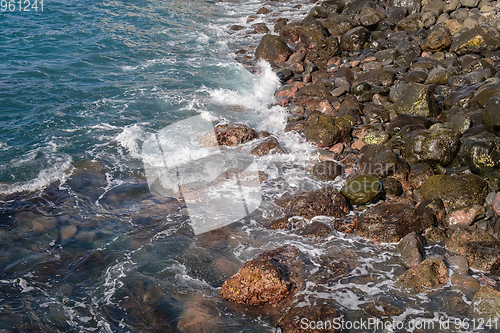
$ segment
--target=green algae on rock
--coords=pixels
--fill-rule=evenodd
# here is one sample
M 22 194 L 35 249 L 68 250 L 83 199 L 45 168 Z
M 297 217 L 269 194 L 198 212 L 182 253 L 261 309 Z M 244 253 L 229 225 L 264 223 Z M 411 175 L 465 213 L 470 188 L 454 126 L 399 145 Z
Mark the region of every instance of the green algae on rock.
M 417 83 L 409 83 L 405 87 L 400 96 L 393 106 L 394 111 L 398 114 L 403 114 L 418 115 L 428 117 L 436 117 L 441 112 L 436 102 L 434 97 L 430 91 L 425 85 Z
M 442 200 L 446 206 L 452 209 L 458 209 L 476 204 L 483 205 L 488 193 L 488 187 L 486 181 L 477 175 L 469 174 L 459 176 L 437 175 L 431 176 L 424 182 L 420 188 L 420 193 L 424 199 L 434 199 L 438 198 Z
M 355 204 L 363 204 L 368 202 L 376 198 L 381 194 L 382 190 L 382 186 L 378 178 L 373 176 L 365 175 L 358 175 L 348 181 L 341 190 L 341 193 L 347 198 L 350 203 Z

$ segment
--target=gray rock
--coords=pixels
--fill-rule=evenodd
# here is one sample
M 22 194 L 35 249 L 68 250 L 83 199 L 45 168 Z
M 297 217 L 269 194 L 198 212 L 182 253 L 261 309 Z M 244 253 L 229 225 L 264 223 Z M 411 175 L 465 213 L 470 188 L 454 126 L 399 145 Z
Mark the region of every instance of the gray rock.
M 500 47 L 500 33 L 494 28 L 488 25 L 481 25 L 462 32 L 458 36 L 453 38 L 453 42 L 451 46 L 450 50 L 460 55 L 468 53 L 479 53 L 483 51 L 489 51 L 498 50 Z
M 486 106 L 481 114 L 481 118 L 484 124 L 488 126 L 489 128 L 496 129 L 500 128 L 500 94 L 499 96 L 495 96 L 489 99 Z
M 434 68 L 434 69 L 430 71 L 426 80 L 425 79 L 425 84 L 433 84 L 440 85 L 445 84 L 447 83 L 449 78 L 453 77 L 453 73 L 449 70 L 445 68 Z
M 402 114 L 419 115 L 427 117 L 434 117 L 438 115 L 440 111 L 434 97 L 425 85 L 414 83 L 409 83 L 405 88 L 397 101 L 393 104 L 394 111 L 398 114 Z
M 462 162 L 468 166 L 473 172 L 479 173 L 482 169 L 487 167 L 494 168 L 500 168 L 500 138 L 492 133 L 486 132 L 473 136 L 468 136 L 463 138 L 458 156 Z
M 404 237 L 400 241 L 396 247 L 396 251 L 399 253 L 405 267 L 410 268 L 417 266 L 421 262 L 423 261 L 425 251 L 423 246 L 422 237 L 413 232 Z
M 360 26 L 350 30 L 341 37 L 340 42 L 340 47 L 342 50 L 351 51 L 362 49 L 365 43 L 368 39 L 370 32 L 364 27 Z
M 479 3 L 479 0 L 461 0 L 460 2 L 462 6 L 472 8 L 476 7 Z
M 459 135 L 450 129 L 429 129 L 427 130 L 417 130 L 410 133 L 405 136 L 404 139 L 406 143 L 405 148 L 405 158 L 409 164 L 420 163 L 424 163 L 446 165 L 452 161 L 458 151 L 460 142 Z

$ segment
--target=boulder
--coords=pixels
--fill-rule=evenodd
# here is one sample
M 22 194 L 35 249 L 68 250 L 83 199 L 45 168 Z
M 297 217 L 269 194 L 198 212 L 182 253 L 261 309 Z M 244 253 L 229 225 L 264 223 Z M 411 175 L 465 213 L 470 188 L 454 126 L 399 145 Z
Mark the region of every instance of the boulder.
M 462 163 L 466 164 L 473 172 L 478 173 L 484 168 L 488 167 L 493 168 L 500 168 L 500 137 L 497 136 L 488 132 L 486 132 L 473 136 L 467 136 L 462 139 L 460 150 L 458 155 Z
M 445 68 L 435 68 L 430 71 L 425 81 L 426 86 L 428 84 L 442 85 L 447 83 L 449 79 L 453 76 L 453 73 L 449 70 Z
M 342 187 L 341 192 L 347 199 L 351 204 L 363 204 L 371 201 L 377 198 L 381 194 L 382 190 L 382 186 L 378 178 L 372 176 L 366 175 L 358 175 L 347 181 L 343 188 Z
M 206 147 L 213 147 L 218 145 L 231 146 L 235 146 L 249 141 L 257 138 L 258 134 L 257 132 L 248 126 L 243 124 L 226 124 L 222 125 L 218 125 L 214 128 L 215 136 L 213 132 L 210 132 L 204 135 L 200 140 L 201 144 Z
M 313 333 L 318 331 L 332 333 L 342 331 L 339 329 L 335 329 L 333 324 L 342 317 L 341 313 L 334 304 L 326 304 L 315 300 L 313 305 L 303 306 L 308 302 L 301 302 L 281 312 L 276 322 L 276 325 L 281 328 L 283 333 Z
M 433 224 L 435 219 L 430 211 L 426 210 L 417 213 L 416 209 L 411 205 L 400 202 L 383 202 L 374 207 L 369 208 L 362 214 L 358 218 L 356 226 L 356 232 L 361 236 L 368 238 L 377 242 L 399 242 L 403 237 L 412 232 L 420 233 L 426 228 Z
M 462 227 L 466 227 L 473 224 L 473 223 L 477 218 L 485 215 L 485 211 L 484 206 L 480 205 L 475 205 L 451 211 L 446 217 L 444 226 L 449 229 L 452 228 Z
M 305 24 L 301 27 L 300 34 L 300 39 L 308 48 L 312 48 L 317 47 L 322 45 L 328 36 L 328 32 L 323 25 L 319 22 L 315 21 L 310 23 Z
M 333 161 L 322 161 L 324 162 L 319 162 L 314 165 L 311 169 L 311 174 L 317 178 L 323 181 L 331 181 L 335 180 L 337 176 L 342 176 L 344 172 L 344 168 L 339 164 Z
M 500 96 L 494 96 L 488 100 L 486 106 L 481 114 L 481 119 L 485 125 L 486 125 L 490 128 L 495 130 L 500 129 Z
M 444 166 L 449 164 L 455 157 L 459 149 L 460 140 L 459 139 L 459 135 L 450 129 L 439 128 L 433 129 L 432 128 L 427 130 L 422 129 L 411 132 L 404 136 L 405 146 L 404 154 L 407 162 L 410 164 L 419 163 L 428 163 L 432 165 L 439 164 Z
M 479 205 L 483 205 L 488 193 L 488 187 L 486 182 L 480 177 L 476 175 L 469 174 L 459 176 L 437 175 L 431 176 L 420 188 L 420 193 L 424 199 L 434 199 L 438 198 L 442 200 L 446 206 L 452 209 L 458 209 L 476 204 Z
M 329 32 L 333 36 L 341 36 L 358 25 L 356 21 L 350 16 L 342 14 L 334 14 L 322 22 L 324 26 Z
M 426 117 L 435 117 L 441 113 L 433 95 L 428 88 L 424 85 L 416 83 L 408 83 L 393 106 L 394 110 L 397 114 L 403 114 L 418 115 Z
M 410 172 L 408 178 L 408 180 L 412 188 L 416 189 L 420 188 L 420 187 L 427 179 L 435 174 L 433 168 L 429 164 L 425 163 L 418 163 L 416 164 L 412 164 L 410 167 Z
M 384 145 L 365 145 L 360 151 L 360 158 L 358 166 L 358 169 L 361 174 L 372 175 L 379 178 L 393 177 L 399 180 L 406 180 L 409 169 L 407 164 L 395 153 L 388 147 Z
M 340 48 L 345 51 L 353 51 L 357 50 L 362 49 L 370 34 L 369 30 L 362 26 L 357 27 L 352 29 L 347 32 L 341 36 L 340 43 Z
M 428 258 L 415 267 L 410 269 L 401 276 L 397 278 L 396 285 L 400 286 L 410 293 L 419 293 L 427 291 L 430 289 L 436 289 L 444 286 L 448 281 L 449 277 L 447 268 L 445 264 L 441 259 L 435 258 Z
M 477 321 L 475 322 L 484 322 L 485 325 L 492 324 L 496 331 L 497 327 L 498 328 L 496 324 L 500 315 L 500 291 L 499 291 L 488 285 L 482 285 L 472 299 L 472 304 L 473 302 L 471 317 Z
M 251 150 L 251 153 L 254 155 L 261 156 L 269 154 L 269 153 L 274 154 L 281 154 L 285 153 L 285 152 L 276 138 L 272 136 L 271 136 L 267 138 L 261 143 L 258 146 Z
M 489 51 L 498 50 L 500 47 L 500 33 L 494 28 L 487 24 L 483 24 L 467 30 L 462 30 L 462 32 L 454 38 L 450 48 L 450 51 L 457 53 L 459 55 L 470 53 L 479 53 L 483 51 Z
M 263 59 L 273 63 L 285 62 L 292 53 L 292 52 L 285 42 L 281 37 L 275 35 L 267 34 L 262 37 L 262 38 L 255 52 L 256 59 Z
M 300 257 L 302 253 L 293 246 L 287 245 L 272 251 L 262 253 L 252 260 L 246 262 L 235 275 L 224 282 L 219 293 L 221 297 L 233 302 L 256 306 L 267 304 L 271 305 L 279 302 L 289 295 L 302 288 L 304 284 L 301 272 L 303 269 L 303 262 Z
M 315 105 L 324 100 L 331 97 L 330 93 L 326 87 L 316 84 L 309 84 L 303 87 L 302 87 L 295 93 L 295 97 L 298 104 L 305 106 Z
M 354 123 L 351 117 L 347 116 L 340 117 L 330 116 L 318 113 L 310 117 L 305 133 L 306 140 L 316 143 L 319 147 L 329 147 L 349 137 L 350 130 Z
M 413 232 L 403 237 L 396 247 L 396 251 L 400 254 L 400 257 L 405 267 L 410 268 L 417 266 L 421 262 L 423 261 L 424 253 L 425 253 L 421 236 L 416 234 L 417 233 Z
M 448 29 L 449 28 L 439 25 L 431 29 L 429 34 L 425 40 L 422 47 L 424 51 L 430 51 L 435 52 L 439 51 L 444 50 L 451 46 L 452 42 L 452 37 Z
M 409 14 L 412 14 L 419 13 L 421 9 L 421 1 L 419 0 L 391 0 L 390 2 L 391 6 L 398 7 L 402 7 L 406 9 Z
M 408 125 L 417 125 L 415 124 L 423 125 L 426 129 L 430 127 L 433 123 L 429 119 L 424 116 L 418 116 L 406 114 L 401 114 L 394 118 L 391 122 L 388 128 L 388 133 L 392 136 L 396 135 L 402 128 Z

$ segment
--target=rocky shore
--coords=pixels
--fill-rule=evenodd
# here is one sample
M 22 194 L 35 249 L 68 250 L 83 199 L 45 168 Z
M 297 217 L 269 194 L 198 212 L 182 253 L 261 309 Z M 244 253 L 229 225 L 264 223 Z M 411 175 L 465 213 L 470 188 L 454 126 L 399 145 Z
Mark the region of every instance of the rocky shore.
M 249 23 L 259 15 L 272 15 L 273 29 L 262 23 L 253 26 L 254 32 L 263 34 L 253 58 L 251 49 L 237 51 L 240 61 L 250 64 L 262 59 L 271 63 L 283 86 L 276 92 L 277 104 L 286 107 L 289 113 L 285 131 L 295 131 L 317 146 L 321 160 L 308 172 L 325 183 L 323 189 L 285 196 L 275 202 L 282 216 L 267 225 L 268 229 L 281 230 L 328 243 L 335 232 L 357 235 L 378 243 L 396 243 L 400 258 L 393 284 L 404 297 L 417 293 L 431 293 L 450 286 L 468 295 L 472 303 L 463 311 L 474 318 L 499 318 L 500 298 L 495 272 L 500 266 L 500 243 L 498 237 L 500 222 L 500 15 L 500 2 L 480 0 L 415 0 L 363 1 L 327 0 L 318 3 L 301 22 L 292 22 L 265 6 L 248 19 Z M 239 303 L 270 314 L 275 324 L 285 332 L 317 332 L 301 326 L 300 317 L 314 321 L 331 321 L 344 315 L 334 299 L 304 301 L 302 291 L 309 282 L 336 283 L 352 269 L 346 258 L 338 257 L 321 263 L 320 271 L 313 275 L 306 273 L 302 266 L 308 259 L 292 244 L 259 255 L 242 266 L 237 273 L 222 284 L 220 296 L 232 303 Z M 263 141 L 251 152 L 258 156 L 285 152 L 277 137 L 270 133 L 258 133 L 242 123 L 216 127 L 218 144 L 232 146 L 259 139 Z M 363 310 L 370 317 L 389 317 L 400 314 L 398 307 L 386 302 L 380 302 Z M 426 256 L 425 245 L 443 244 L 443 254 Z M 332 187 L 329 182 L 347 174 L 345 184 L 340 191 Z M 477 280 L 470 273 L 479 271 L 492 275 Z M 312 218 L 317 216 L 334 217 L 330 224 Z M 245 27 L 233 26 L 230 31 L 239 31 Z M 325 331 L 341 331 L 331 327 Z

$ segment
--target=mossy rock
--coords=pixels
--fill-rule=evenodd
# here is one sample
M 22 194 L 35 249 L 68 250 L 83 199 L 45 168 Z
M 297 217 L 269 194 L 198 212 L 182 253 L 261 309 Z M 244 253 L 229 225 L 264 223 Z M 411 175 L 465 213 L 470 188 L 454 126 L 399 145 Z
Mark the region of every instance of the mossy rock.
M 402 92 L 400 96 L 393 106 L 394 111 L 398 114 L 403 114 L 418 115 L 428 117 L 435 117 L 440 114 L 440 110 L 433 95 L 425 85 L 417 83 L 409 83 Z
M 378 178 L 373 176 L 365 175 L 358 175 L 348 181 L 341 190 L 341 192 L 348 200 L 352 204 L 363 204 L 375 199 L 381 194 L 382 190 L 382 186 Z

